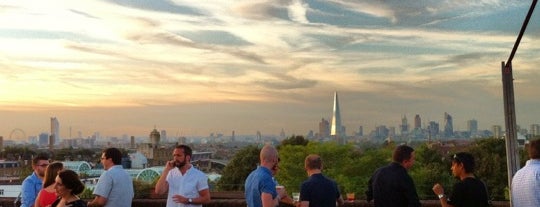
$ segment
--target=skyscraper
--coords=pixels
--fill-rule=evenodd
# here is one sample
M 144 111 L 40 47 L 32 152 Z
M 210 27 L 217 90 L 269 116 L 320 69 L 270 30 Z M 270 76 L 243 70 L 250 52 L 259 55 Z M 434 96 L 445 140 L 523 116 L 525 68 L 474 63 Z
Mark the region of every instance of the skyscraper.
M 414 129 L 421 129 L 421 119 L 418 113 L 417 115 L 416 113 L 414 125 Z
M 409 127 L 407 119 L 405 115 L 404 114 L 401 120 L 402 124 L 400 126 L 400 132 L 402 136 L 407 136 L 409 131 Z
M 343 143 L 343 139 L 342 141 L 344 135 L 342 133 L 343 128 L 341 122 L 341 118 L 339 104 L 337 91 L 334 94 L 334 100 L 333 113 L 331 129 L 331 133 L 330 135 L 334 137 L 338 143 Z
M 151 132 L 149 138 L 151 143 L 154 148 L 158 147 L 160 142 L 160 134 L 155 127 Z
M 51 126 L 51 135 L 53 138 L 53 140 L 51 140 L 55 143 L 52 143 L 53 145 L 57 143 L 59 143 L 60 139 L 59 130 L 59 122 L 57 118 L 56 117 L 52 117 L 50 118 Z
M 444 115 L 444 136 L 445 138 L 449 138 L 453 137 L 453 123 L 452 116 L 445 112 Z
M 319 121 L 319 138 L 326 138 L 330 136 L 330 125 L 328 121 L 323 118 L 322 119 L 320 123 Z
M 473 119 L 472 120 L 468 120 L 467 123 L 467 129 L 471 136 L 473 136 L 477 134 L 478 130 L 478 125 L 477 120 Z

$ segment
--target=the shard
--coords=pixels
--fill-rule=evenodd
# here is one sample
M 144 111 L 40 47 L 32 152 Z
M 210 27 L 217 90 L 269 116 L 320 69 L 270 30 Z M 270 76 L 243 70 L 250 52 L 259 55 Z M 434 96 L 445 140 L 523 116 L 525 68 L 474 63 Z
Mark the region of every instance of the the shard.
M 334 94 L 334 100 L 333 113 L 331 129 L 331 133 L 330 135 L 339 142 L 337 143 L 342 143 L 342 135 L 343 137 L 342 131 L 343 129 L 342 128 L 340 110 L 339 106 L 338 95 L 336 91 Z

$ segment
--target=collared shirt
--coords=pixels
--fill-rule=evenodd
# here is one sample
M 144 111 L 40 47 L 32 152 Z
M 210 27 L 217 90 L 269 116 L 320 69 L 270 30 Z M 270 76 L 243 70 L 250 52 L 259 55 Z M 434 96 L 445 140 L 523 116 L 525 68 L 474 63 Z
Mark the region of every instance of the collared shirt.
M 540 159 L 529 159 L 523 168 L 517 171 L 512 180 L 512 186 L 511 190 L 512 204 L 513 207 L 525 207 L 540 206 Z
M 421 205 L 416 190 L 415 185 L 412 179 L 409 175 L 404 167 L 398 163 L 394 162 L 384 167 L 378 168 L 368 183 L 367 200 L 369 201 L 373 199 L 375 207 L 420 207 Z
M 34 172 L 26 178 L 25 179 L 22 184 L 22 188 L 21 207 L 29 207 L 34 205 L 37 195 L 42 188 L 42 180 L 37 176 L 35 172 Z
M 300 201 L 309 201 L 309 207 L 335 207 L 337 199 L 341 196 L 336 182 L 326 177 L 320 173 L 310 175 L 308 180 L 304 181 L 301 186 L 300 193 Z
M 262 193 L 267 193 L 271 194 L 273 199 L 277 197 L 276 185 L 272 178 L 272 173 L 268 168 L 259 166 L 255 170 L 250 173 L 246 179 L 245 184 L 245 192 L 246 202 L 248 207 L 262 207 L 262 199 L 261 197 Z
M 189 204 L 177 203 L 173 201 L 173 195 L 181 195 L 187 198 L 195 198 L 200 197 L 199 191 L 205 190 L 209 188 L 208 183 L 208 179 L 206 175 L 201 171 L 192 166 L 186 171 L 185 175 L 177 168 L 171 169 L 167 175 L 166 180 L 168 184 L 168 188 L 167 207 L 202 207 L 202 204 Z
M 125 171 L 121 165 L 114 165 L 102 174 L 99 179 L 93 192 L 94 195 L 98 195 L 103 197 L 107 199 L 105 207 L 131 207 L 132 201 L 134 194 L 133 186 L 133 182 L 130 175 Z

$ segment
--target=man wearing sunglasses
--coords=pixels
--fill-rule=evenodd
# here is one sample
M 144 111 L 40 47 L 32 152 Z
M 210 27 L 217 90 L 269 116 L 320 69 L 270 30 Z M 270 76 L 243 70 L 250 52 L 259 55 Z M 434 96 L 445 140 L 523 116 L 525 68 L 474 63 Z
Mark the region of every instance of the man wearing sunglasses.
M 473 173 L 475 166 L 474 158 L 470 153 L 462 152 L 452 156 L 452 164 L 451 169 L 453 176 L 457 177 L 459 180 L 453 187 L 452 194 L 447 197 L 444 193 L 443 186 L 437 183 L 433 186 L 433 191 L 438 197 L 443 207 L 485 207 L 489 206 L 489 200 L 486 186 L 482 181 L 476 178 Z
M 39 192 L 42 188 L 42 183 L 46 169 L 49 164 L 49 156 L 45 154 L 40 154 L 32 159 L 32 165 L 33 173 L 26 178 L 25 179 L 22 184 L 21 201 L 21 207 L 31 207 L 35 204 L 35 200 Z

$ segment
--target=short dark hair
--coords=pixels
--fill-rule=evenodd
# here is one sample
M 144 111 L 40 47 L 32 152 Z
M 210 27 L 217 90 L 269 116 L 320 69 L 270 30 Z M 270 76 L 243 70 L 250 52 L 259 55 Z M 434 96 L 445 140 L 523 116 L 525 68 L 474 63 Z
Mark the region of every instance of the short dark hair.
M 192 155 L 192 150 L 189 146 L 185 145 L 178 145 L 174 148 L 178 149 L 182 149 L 184 153 L 185 156 L 188 156 L 189 154 L 191 160 Z
M 414 150 L 412 147 L 405 145 L 400 145 L 396 147 L 393 153 L 393 161 L 395 162 L 402 163 L 403 161 L 411 159 L 411 155 Z
M 62 183 L 67 189 L 71 189 L 72 191 L 70 192 L 74 195 L 77 195 L 83 192 L 85 188 L 84 184 L 80 181 L 79 177 L 76 172 L 73 171 L 68 169 L 65 169 L 58 172 L 58 176 L 62 182 Z
M 32 165 L 38 165 L 39 161 L 42 160 L 49 160 L 49 155 L 44 153 L 41 153 L 39 154 L 32 159 Z
M 472 173 L 474 172 L 475 164 L 474 158 L 472 155 L 472 154 L 465 152 L 459 152 L 461 153 L 457 153 L 452 156 L 452 162 L 464 164 L 463 165 L 466 173 Z
M 313 154 L 309 155 L 305 158 L 305 165 L 307 168 L 311 170 L 318 169 L 320 170 L 322 167 L 322 160 L 320 156 Z
M 120 165 L 121 163 L 122 157 L 122 153 L 119 149 L 115 148 L 108 148 L 104 150 L 103 151 L 104 155 L 106 159 L 111 158 L 112 158 L 113 163 L 116 165 Z
M 540 159 L 540 139 L 535 139 L 530 141 L 529 140 L 528 152 L 529 158 L 534 159 Z

